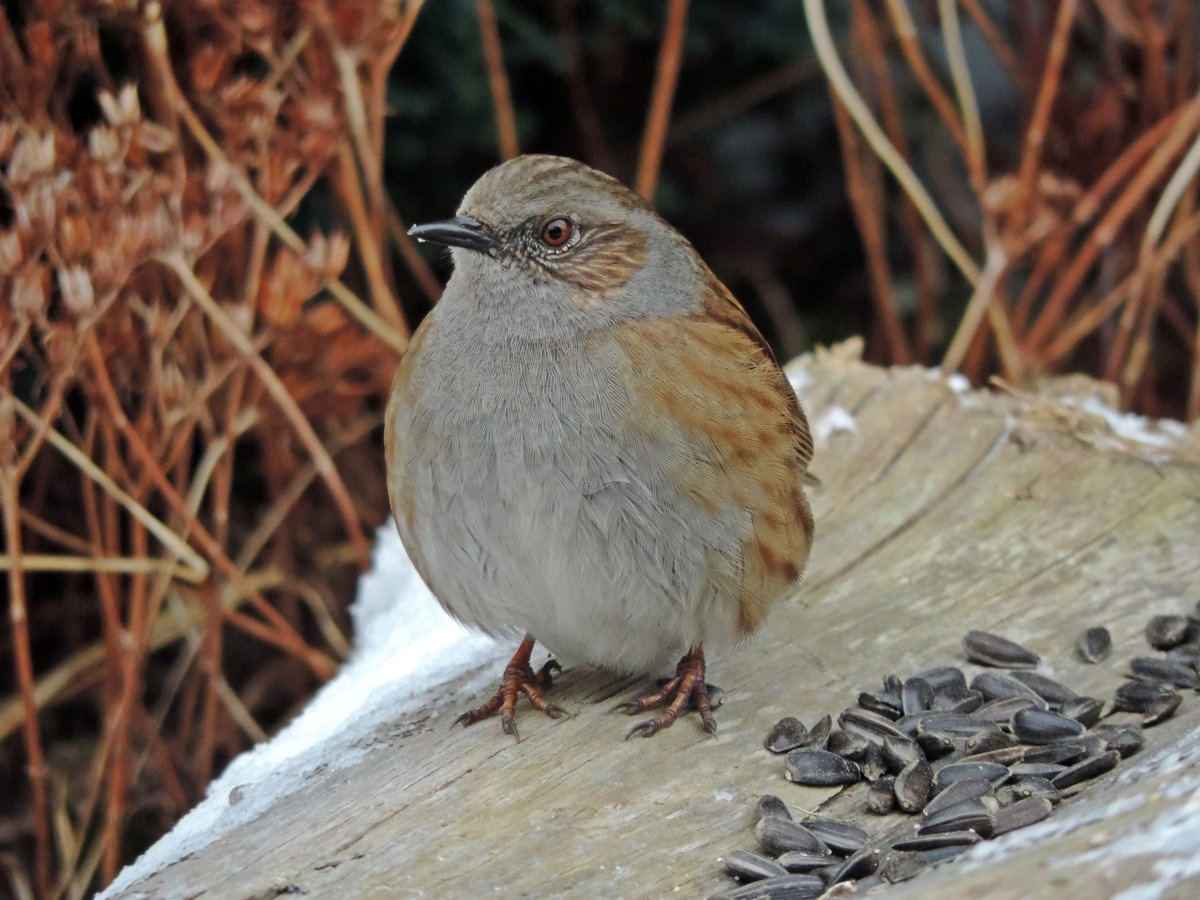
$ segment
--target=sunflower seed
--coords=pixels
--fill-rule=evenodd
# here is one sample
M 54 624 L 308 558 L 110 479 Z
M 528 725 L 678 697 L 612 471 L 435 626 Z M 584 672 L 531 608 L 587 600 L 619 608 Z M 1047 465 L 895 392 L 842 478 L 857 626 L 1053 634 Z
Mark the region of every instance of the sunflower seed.
M 956 741 L 956 746 L 961 745 L 961 749 L 966 753 L 972 755 L 1013 747 L 1017 742 L 1013 737 L 998 730 L 985 730 L 969 736 L 964 740 Z
M 1178 687 L 1196 689 L 1200 684 L 1200 674 L 1192 664 L 1166 659 L 1140 657 L 1132 659 L 1130 664 L 1133 675 L 1144 680 L 1158 681 Z
M 1015 642 L 993 634 L 981 631 L 970 631 L 963 637 L 963 646 L 968 659 L 979 664 L 1001 668 L 1035 668 L 1041 660 L 1038 656 Z
M 1157 650 L 1169 650 L 1183 643 L 1188 639 L 1190 624 L 1186 616 L 1176 615 L 1156 615 L 1150 619 L 1145 628 L 1145 635 L 1149 644 Z
M 923 760 L 918 760 L 906 766 L 896 777 L 894 787 L 897 803 L 903 812 L 912 813 L 920 812 L 928 801 L 932 790 L 933 772 L 929 764 Z
M 786 869 L 776 861 L 752 852 L 744 850 L 736 850 L 718 859 L 730 875 L 743 881 L 756 881 L 774 876 L 783 875 L 787 873 Z
M 883 716 L 864 709 L 856 709 L 850 708 L 845 710 L 839 715 L 838 722 L 843 729 L 859 734 L 876 743 L 881 743 L 884 736 L 904 736 L 904 732 L 899 728 L 895 722 Z
M 786 758 L 786 778 L 795 783 L 813 786 L 829 786 L 855 783 L 861 779 L 861 771 L 856 763 L 829 751 L 806 748 L 800 748 L 789 752 Z
M 895 884 L 910 880 L 927 867 L 928 863 L 922 854 L 910 851 L 902 851 L 892 850 L 886 854 L 879 866 L 877 872 L 883 880 L 891 884 Z
M 997 763 L 953 763 L 940 769 L 936 774 L 934 780 L 934 785 L 937 790 L 943 790 L 958 781 L 969 779 L 980 779 L 988 781 L 995 785 L 1007 780 L 1009 776 L 1009 769 Z
M 930 704 L 930 710 L 961 714 L 973 714 L 984 704 L 984 697 L 977 691 L 964 687 L 962 688 L 955 687 L 940 693 L 935 693 Z
M 1108 657 L 1112 648 L 1112 640 L 1108 629 L 1102 626 L 1087 628 L 1081 635 L 1077 644 L 1078 651 L 1083 660 L 1090 663 L 1099 663 Z
M 832 721 L 831 716 L 825 715 L 810 729 L 801 746 L 816 749 L 824 749 L 832 728 Z
M 1143 727 L 1151 727 L 1170 719 L 1181 705 L 1182 697 L 1178 694 L 1163 696 L 1152 701 L 1147 707 L 1143 714 L 1142 723 Z
M 869 781 L 875 781 L 886 772 L 887 766 L 881 746 L 877 744 L 869 744 L 860 764 L 860 768 L 865 779 Z
M 1053 785 L 1061 791 L 1067 788 L 1096 777 L 1109 771 L 1115 767 L 1120 758 L 1118 751 L 1108 751 L 1108 752 L 1094 756 L 1077 763 L 1051 779 Z
M 836 854 L 846 855 L 855 853 L 863 848 L 869 839 L 867 832 L 852 823 L 830 818 L 814 818 L 803 823 Z
M 1178 696 L 1176 692 L 1169 687 L 1153 682 L 1131 681 L 1120 685 L 1114 693 L 1114 710 L 1142 713 L 1146 713 L 1152 703 L 1163 698 Z
M 810 851 L 796 850 L 781 854 L 776 861 L 788 872 L 795 873 L 805 873 L 829 866 L 831 861 L 831 856 L 826 853 L 815 853 Z
M 973 753 L 958 760 L 960 762 L 986 762 L 1009 766 L 1023 761 L 1027 748 L 1022 745 L 1013 745 L 980 752 Z
M 771 816 L 776 816 L 788 819 L 792 818 L 787 806 L 785 802 L 777 796 L 768 794 L 763 794 L 758 800 L 756 806 L 756 811 L 760 818 Z
M 832 875 L 829 881 L 829 885 L 834 885 L 849 880 L 863 879 L 873 874 L 878 865 L 882 853 L 875 847 L 865 847 L 851 855 Z
M 976 676 L 971 683 L 972 688 L 979 691 L 984 697 L 988 701 L 1017 697 L 1022 697 L 1032 700 L 1036 706 L 1045 707 L 1045 701 L 1030 688 L 1018 681 L 1008 676 L 989 672 L 983 672 Z
M 979 799 L 975 798 L 958 803 L 940 810 L 931 815 L 927 813 L 917 832 L 919 836 L 966 830 L 972 830 L 984 837 L 990 837 L 994 827 L 994 821 L 992 813 Z
M 1074 699 L 1064 702 L 1060 710 L 1061 714 L 1074 719 L 1089 728 L 1096 724 L 1099 720 L 1103 710 L 1103 703 L 1093 698 L 1087 697 L 1078 697 Z
M 830 734 L 825 744 L 826 751 L 833 753 L 844 758 L 858 761 L 864 758 L 867 749 L 870 745 L 870 741 L 862 735 L 841 730 L 836 730 Z
M 899 697 L 896 703 L 891 702 L 891 694 L 867 692 L 860 692 L 857 699 L 859 706 L 865 710 L 892 720 L 897 719 L 903 714 L 899 704 Z
M 866 806 L 868 812 L 877 815 L 885 815 L 890 813 L 894 810 L 896 803 L 894 791 L 895 779 L 889 776 L 885 776 L 871 783 L 868 792 Z
M 991 782 L 981 779 L 968 779 L 959 781 L 950 786 L 933 797 L 926 805 L 924 811 L 926 817 L 931 816 L 949 807 L 971 800 L 993 795 L 993 788 Z
M 1189 663 L 1195 666 L 1200 665 L 1200 640 L 1191 639 L 1187 642 L 1179 645 L 1169 650 L 1164 653 L 1165 658 L 1180 662 Z
M 1013 716 L 1012 723 L 1013 734 L 1018 738 L 1028 743 L 1041 745 L 1054 743 L 1082 735 L 1085 729 L 1081 722 L 1045 710 L 1033 709 L 1022 709 Z
M 919 746 L 912 738 L 888 736 L 883 739 L 882 750 L 883 757 L 892 772 L 898 772 L 907 765 L 919 759 L 923 759 L 924 755 Z
M 950 847 L 971 845 L 979 842 L 983 839 L 976 831 L 962 831 L 930 835 L 921 835 L 894 842 L 891 848 L 902 851 L 927 851 Z
M 928 759 L 934 759 L 949 753 L 955 749 L 953 735 L 939 731 L 923 731 L 918 734 L 916 740 L 919 747 Z
M 960 668 L 947 666 L 931 669 L 918 673 L 914 677 L 919 678 L 927 682 L 937 695 L 953 688 L 965 690 L 967 686 L 965 676 Z
M 1084 740 L 1073 740 L 1050 744 L 1029 747 L 1025 749 L 1021 762 L 1028 764 L 1071 764 L 1087 756 L 1094 755 L 1105 750 L 1104 741 L 1097 738 L 1093 746 Z
M 999 731 L 998 724 L 982 718 L 948 713 L 930 713 L 920 719 L 918 727 L 919 732 L 932 731 L 965 736 L 974 735 L 984 731 Z
M 1041 704 L 1036 700 L 1027 696 L 1012 696 L 988 701 L 975 712 L 975 716 L 1000 724 L 1006 725 L 1010 723 L 1013 715 L 1022 709 L 1041 708 Z
M 901 694 L 901 705 L 903 713 L 907 715 L 921 712 L 929 709 L 934 697 L 934 692 L 929 682 L 921 678 L 913 677 L 908 679 L 903 683 Z
M 765 739 L 764 746 L 770 751 L 776 753 L 783 753 L 801 746 L 808 733 L 807 729 L 797 717 L 788 716 L 781 719 L 772 728 Z
M 831 851 L 814 833 L 804 826 L 790 819 L 774 816 L 759 819 L 755 831 L 761 847 L 769 856 L 776 856 L 789 851 L 801 850 L 812 853 L 830 855 Z
M 1092 732 L 1103 739 L 1107 750 L 1116 750 L 1122 758 L 1126 758 L 1138 752 L 1144 744 L 1144 736 L 1140 727 L 1132 724 L 1126 725 L 1098 725 Z
M 825 884 L 821 879 L 811 875 L 785 874 L 759 881 L 713 895 L 709 900 L 812 900 L 825 892 L 826 888 Z
M 1068 766 L 1058 763 L 1035 762 L 1037 763 L 1018 763 L 1009 767 L 1009 771 L 1014 778 L 1038 777 L 1051 779 L 1066 771 Z
M 1052 803 L 1058 803 L 1062 797 L 1060 791 L 1046 778 L 1031 776 L 1019 780 L 1009 785 L 1005 785 L 997 791 L 996 796 L 1003 806 L 1029 798 L 1043 798 Z
M 1031 796 L 1002 808 L 995 813 L 993 819 L 993 837 L 998 836 L 1036 823 L 1048 817 L 1052 808 L 1051 801 L 1043 797 Z
M 1079 696 L 1072 689 L 1053 679 L 1034 671 L 1024 670 L 1010 673 L 1012 678 L 1024 684 L 1031 689 L 1047 702 L 1053 704 L 1061 704 Z

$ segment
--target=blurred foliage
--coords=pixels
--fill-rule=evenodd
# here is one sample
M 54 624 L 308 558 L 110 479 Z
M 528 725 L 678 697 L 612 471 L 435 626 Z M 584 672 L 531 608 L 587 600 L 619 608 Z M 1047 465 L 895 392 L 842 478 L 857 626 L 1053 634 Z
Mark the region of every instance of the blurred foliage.
M 818 61 L 802 2 L 420 0 L 96 2 L 29 0 L 0 6 L 0 387 L 0 488 L 9 628 L 0 637 L 0 783 L 0 892 L 83 897 L 175 822 L 230 757 L 285 723 L 348 651 L 345 607 L 386 503 L 378 428 L 391 374 L 410 333 L 438 296 L 443 257 L 406 239 L 406 224 L 448 216 L 477 175 L 499 160 L 498 142 L 511 122 L 521 150 L 572 155 L 652 192 L 658 208 L 691 239 L 784 356 L 861 333 L 871 361 L 959 367 L 979 384 L 999 373 L 1014 384 L 1077 368 L 1118 381 L 1124 402 L 1147 413 L 1194 417 L 1200 412 L 1197 11 L 1187 2 L 849 0 L 827 5 L 833 28 Z M 903 187 L 862 130 L 875 120 L 914 179 Z M 847 115 L 847 84 L 862 97 L 861 109 Z M 966 71 L 953 67 L 952 42 L 961 41 Z M 848 84 L 826 80 L 837 64 L 848 69 Z M 927 190 L 933 213 L 917 209 L 917 190 Z

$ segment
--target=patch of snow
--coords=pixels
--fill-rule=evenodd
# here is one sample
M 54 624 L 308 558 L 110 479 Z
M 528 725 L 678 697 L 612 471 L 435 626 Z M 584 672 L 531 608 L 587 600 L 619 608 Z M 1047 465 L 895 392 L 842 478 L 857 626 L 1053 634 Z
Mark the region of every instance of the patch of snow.
M 238 756 L 209 787 L 205 798 L 133 864 L 127 866 L 99 897 L 111 897 L 263 813 L 278 800 L 300 789 L 315 770 L 343 768 L 363 756 L 362 739 L 376 728 L 416 708 L 427 695 L 473 666 L 504 662 L 510 650 L 464 628 L 446 614 L 426 588 L 408 558 L 390 519 L 378 532 L 371 570 L 360 579 L 357 597 L 351 609 L 356 646 L 350 659 L 290 724 L 270 740 Z M 495 676 L 490 664 L 478 679 L 482 682 Z
M 822 443 L 826 441 L 834 434 L 842 432 L 857 432 L 857 424 L 852 414 L 842 406 L 834 405 L 823 411 L 813 423 L 812 428 L 813 436 L 817 442 Z
M 964 393 L 969 392 L 972 386 L 970 380 L 964 375 L 955 371 L 944 378 L 950 388 L 957 393 Z
M 807 369 L 796 367 L 790 367 L 785 372 L 794 391 L 799 395 L 813 384 L 814 379 Z
M 1186 435 L 1187 427 L 1181 422 L 1169 419 L 1154 419 L 1131 413 L 1123 413 L 1108 407 L 1096 394 L 1082 397 L 1064 397 L 1060 399 L 1063 404 L 1101 418 L 1117 437 L 1161 448 L 1175 446 Z

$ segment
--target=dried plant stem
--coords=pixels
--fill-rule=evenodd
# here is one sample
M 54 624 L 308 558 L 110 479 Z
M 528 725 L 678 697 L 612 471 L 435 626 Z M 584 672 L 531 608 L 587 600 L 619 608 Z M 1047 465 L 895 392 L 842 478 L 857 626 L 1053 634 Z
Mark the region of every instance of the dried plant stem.
M 171 97 L 173 108 L 210 160 L 222 166 L 230 173 L 233 185 L 258 218 L 268 226 L 274 234 L 303 259 L 308 246 L 284 220 L 277 210 L 260 195 L 245 174 L 230 160 L 204 126 L 176 82 L 172 68 L 167 58 L 166 36 L 161 19 L 147 19 L 147 44 L 157 58 L 156 68 Z M 408 334 L 392 326 L 337 279 L 328 279 L 324 288 L 365 328 L 400 354 L 407 348 Z
M 674 95 L 680 70 L 689 4 L 689 0 L 669 0 L 665 27 L 659 51 L 651 101 L 643 134 L 635 183 L 636 192 L 648 201 L 652 201 L 658 179 Z
M 19 515 L 20 491 L 13 460 L 5 459 L 0 467 L 0 503 L 2 507 L 7 553 L 13 563 L 8 569 L 8 616 L 12 631 L 12 646 L 21 701 L 26 753 L 26 768 L 32 793 L 35 846 L 34 880 L 39 897 L 49 897 L 51 882 L 51 840 L 47 798 L 47 767 L 42 745 L 35 695 L 35 684 L 28 621 Z M 14 403 L 21 402 L 9 395 Z
M 172 555 L 186 564 L 189 575 L 184 579 L 194 583 L 203 582 L 209 575 L 209 564 L 172 530 L 114 482 L 104 471 L 55 429 L 47 427 L 45 431 L 46 440 L 118 503 L 159 540 Z M 41 424 L 43 419 L 11 393 L 9 397 L 18 415 L 34 426 Z
M 316 465 L 332 496 L 364 570 L 369 562 L 369 552 L 357 512 L 341 477 L 315 431 L 275 372 L 257 352 L 248 338 L 228 316 L 211 296 L 180 253 L 168 253 L 160 259 L 179 278 L 191 298 L 230 342 L 245 358 L 294 430 Z
M 1162 192 L 1148 223 L 1140 249 L 1141 257 L 1147 257 L 1160 241 L 1168 220 L 1178 205 L 1187 187 L 1191 183 L 1200 167 L 1200 135 L 1198 135 Z
M 364 201 L 363 187 L 359 180 L 353 154 L 349 144 L 344 142 L 339 146 L 337 173 L 338 194 L 351 221 L 357 239 L 354 244 L 361 259 L 375 308 L 398 330 L 406 328 L 401 304 L 393 292 L 381 251 L 381 234 L 374 228 Z M 368 171 L 367 164 L 363 163 L 364 171 Z M 379 184 L 378 191 L 384 190 Z
M 862 168 L 862 152 L 852 123 L 842 104 L 833 97 L 834 118 L 841 146 L 848 195 L 851 207 L 866 254 L 872 294 L 888 348 L 888 360 L 902 365 L 911 362 L 911 353 L 897 310 L 893 285 L 887 259 L 885 224 L 882 217 L 884 207 L 869 189 Z
M 883 132 L 850 80 L 837 54 L 829 29 L 822 0 L 804 0 L 805 12 L 818 58 L 838 98 L 843 104 L 876 154 L 892 173 L 918 209 L 936 240 L 970 284 L 975 285 L 980 277 L 979 267 L 954 235 L 930 196 L 908 164 L 899 154 Z
M 943 373 L 955 372 L 962 363 L 986 312 L 995 306 L 994 301 L 997 287 L 1007 268 L 1008 261 L 999 243 L 991 243 L 989 247 L 988 255 L 984 269 L 948 349 L 941 365 Z M 999 330 L 1003 333 L 1004 325 L 1000 323 Z M 997 323 L 993 322 L 994 329 Z
M 977 197 L 981 197 L 987 185 L 986 151 L 981 120 L 966 58 L 957 12 L 957 0 L 939 0 L 939 10 L 943 39 L 952 80 L 961 111 L 965 140 L 965 159 L 972 187 Z
M 501 39 L 492 0 L 475 0 L 475 4 L 495 116 L 500 157 L 503 161 L 519 155 L 519 148 L 514 109 L 509 82 L 504 62 Z
M 986 11 L 978 0 L 961 0 L 962 6 L 972 18 L 994 54 L 1004 67 L 1014 85 L 1020 88 L 1025 83 L 1026 77 L 1015 55 Z
M 1026 130 L 1018 177 L 1018 209 L 1027 217 L 1029 213 L 1035 180 L 1055 98 L 1058 96 L 1060 79 L 1067 52 L 1070 32 L 1077 10 L 1078 0 L 1062 0 L 1058 10 L 1044 70 L 1028 126 Z
M 1121 227 L 1138 206 L 1184 143 L 1200 124 L 1200 95 L 1189 103 L 1184 114 L 1152 153 L 1150 157 L 1094 228 L 1050 293 L 1039 315 L 1024 338 L 1027 350 L 1039 350 L 1048 342 L 1061 319 L 1067 303 L 1095 262 L 1100 253 L 1112 243 Z
M 965 153 L 967 145 L 962 123 L 949 96 L 937 81 L 920 47 L 918 31 L 905 0 L 887 0 L 887 6 L 901 51 L 920 85 L 946 126 L 955 142 Z

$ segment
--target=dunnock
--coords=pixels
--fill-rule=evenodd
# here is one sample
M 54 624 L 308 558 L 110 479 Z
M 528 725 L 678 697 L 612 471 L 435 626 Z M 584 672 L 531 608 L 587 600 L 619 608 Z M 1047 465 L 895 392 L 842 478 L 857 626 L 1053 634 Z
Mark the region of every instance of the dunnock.
M 466 194 L 456 219 L 412 227 L 410 235 L 450 247 L 455 268 L 442 298 L 416 332 L 395 378 L 385 427 L 391 502 L 401 538 L 418 572 L 450 615 L 492 636 L 525 635 L 493 699 L 459 718 L 467 725 L 500 712 L 504 732 L 517 736 L 513 710 L 521 693 L 552 718 L 566 711 L 544 698 L 554 661 L 535 673 L 529 662 L 535 639 L 558 654 L 626 673 L 644 672 L 683 653 L 675 674 L 659 691 L 618 707 L 632 714 L 663 705 L 666 709 L 629 730 L 647 737 L 672 724 L 689 702 L 698 707 L 706 732 L 716 731 L 705 684 L 705 647 L 733 644 L 756 632 L 770 608 L 799 580 L 812 544 L 813 518 L 802 485 L 813 451 L 806 417 L 766 343 L 738 303 L 684 238 L 646 203 L 614 179 L 568 158 L 527 154 L 484 174 Z

